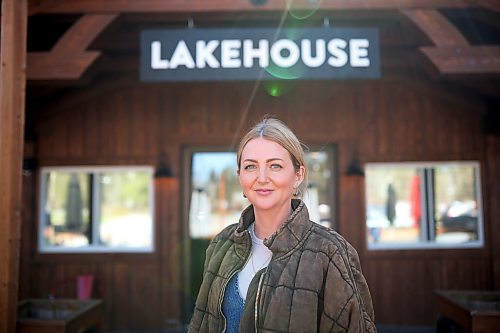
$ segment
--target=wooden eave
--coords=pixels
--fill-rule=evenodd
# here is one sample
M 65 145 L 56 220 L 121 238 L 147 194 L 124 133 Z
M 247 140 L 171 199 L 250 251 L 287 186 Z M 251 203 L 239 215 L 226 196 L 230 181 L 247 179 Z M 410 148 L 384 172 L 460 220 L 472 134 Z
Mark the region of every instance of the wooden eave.
M 58 0 L 29 0 L 30 13 L 55 13 L 59 14 L 68 13 L 124 13 L 189 12 L 193 13 L 204 12 L 277 11 L 292 9 L 351 10 L 372 10 L 389 9 L 393 10 L 416 9 L 463 8 L 478 6 L 483 6 L 491 9 L 498 10 L 499 4 L 492 0 L 368 0 L 292 0 L 267 0 L 261 5 L 254 5 L 251 0 L 216 0 L 212 1 L 200 0 L 138 0 L 134 1 L 122 0 L 74 0 L 70 1 Z
M 439 75 L 482 74 L 500 74 L 500 45 L 490 46 L 472 46 L 457 28 L 437 10 L 429 9 L 417 9 L 413 10 L 405 10 L 401 12 L 416 25 L 432 42 L 434 46 L 419 47 L 421 51 L 435 67 Z
M 444 16 L 440 13 L 438 9 L 461 8 L 484 8 L 499 13 L 499 1 L 483 0 L 333 0 L 316 1 L 306 0 L 287 1 L 279 0 L 269 0 L 261 5 L 254 5 L 251 0 L 219 0 L 215 1 L 197 0 L 145 0 L 141 1 L 109 0 L 105 1 L 97 0 L 29 0 L 29 14 L 84 14 L 63 36 L 49 52 L 28 52 L 27 80 L 78 80 L 100 55 L 100 51 L 87 51 L 87 47 L 96 39 L 103 30 L 121 14 L 168 15 L 179 15 L 184 16 L 206 14 L 231 16 L 240 13 L 261 15 L 291 11 L 321 12 L 327 14 L 353 11 L 358 12 L 391 10 L 398 11 L 426 35 L 433 45 L 420 47 L 421 54 L 432 64 L 434 72 L 439 76 L 482 74 L 490 75 L 500 73 L 500 45 L 471 45 L 456 27 Z

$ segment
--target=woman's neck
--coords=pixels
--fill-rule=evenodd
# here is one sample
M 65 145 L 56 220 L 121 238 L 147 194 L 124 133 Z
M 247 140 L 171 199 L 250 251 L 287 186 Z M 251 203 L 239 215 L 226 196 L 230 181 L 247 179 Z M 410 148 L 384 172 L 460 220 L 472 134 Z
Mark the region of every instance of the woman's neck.
M 259 210 L 254 207 L 255 223 L 255 227 L 254 231 L 256 236 L 261 239 L 266 239 L 275 233 L 288 218 L 292 212 L 291 204 L 289 205 L 285 205 L 278 210 Z

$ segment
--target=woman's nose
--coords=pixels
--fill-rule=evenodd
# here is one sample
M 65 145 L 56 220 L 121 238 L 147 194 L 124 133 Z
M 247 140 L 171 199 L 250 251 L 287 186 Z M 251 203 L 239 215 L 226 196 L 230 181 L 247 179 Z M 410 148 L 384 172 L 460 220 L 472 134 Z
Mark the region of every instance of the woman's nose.
M 258 181 L 261 182 L 266 182 L 268 181 L 268 177 L 266 168 L 259 168 L 258 177 Z

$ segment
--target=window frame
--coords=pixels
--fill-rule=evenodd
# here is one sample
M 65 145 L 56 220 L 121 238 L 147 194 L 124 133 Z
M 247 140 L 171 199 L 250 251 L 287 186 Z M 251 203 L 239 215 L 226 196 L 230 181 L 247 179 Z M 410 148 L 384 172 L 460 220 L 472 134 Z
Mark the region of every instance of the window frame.
M 38 229 L 37 238 L 37 252 L 41 254 L 86 254 L 99 253 L 120 254 L 124 253 L 151 254 L 155 252 L 156 248 L 156 231 L 154 193 L 154 167 L 149 165 L 119 166 L 105 165 L 107 166 L 45 166 L 40 168 L 38 173 L 39 179 L 38 203 L 37 224 Z M 99 203 L 100 193 L 97 185 L 98 179 L 97 174 L 104 172 L 129 171 L 146 171 L 150 173 L 149 192 L 149 209 L 151 220 L 151 241 L 149 246 L 139 247 L 113 246 L 107 246 L 92 244 L 100 236 L 97 227 L 92 227 L 92 243 L 84 247 L 44 246 L 43 236 L 44 220 L 44 206 L 46 198 L 45 190 L 47 185 L 47 181 L 44 175 L 52 171 L 67 172 L 84 172 L 93 175 L 92 197 L 91 208 L 93 216 L 98 216 L 100 207 Z M 97 226 L 99 225 L 100 221 L 91 221 Z
M 377 168 L 402 166 L 420 168 L 432 168 L 450 165 L 471 166 L 475 168 L 475 192 L 477 195 L 477 203 L 478 213 L 477 220 L 478 226 L 477 230 L 478 236 L 478 240 L 465 243 L 448 243 L 444 242 L 440 243 L 432 240 L 402 243 L 369 243 L 365 233 L 365 244 L 367 250 L 375 252 L 379 251 L 408 250 L 415 250 L 466 249 L 484 249 L 485 245 L 484 218 L 484 213 L 482 195 L 482 188 L 481 165 L 480 161 L 450 160 L 452 161 L 400 162 L 368 162 L 364 164 L 365 170 L 370 166 L 376 166 Z M 365 171 L 364 192 L 364 230 L 368 230 L 366 215 L 368 198 L 366 188 L 367 184 L 366 179 L 366 173 Z M 426 217 L 423 222 L 426 223 L 425 228 L 432 228 L 436 222 L 434 217 L 432 221 L 428 221 L 429 212 L 427 206 L 425 213 Z

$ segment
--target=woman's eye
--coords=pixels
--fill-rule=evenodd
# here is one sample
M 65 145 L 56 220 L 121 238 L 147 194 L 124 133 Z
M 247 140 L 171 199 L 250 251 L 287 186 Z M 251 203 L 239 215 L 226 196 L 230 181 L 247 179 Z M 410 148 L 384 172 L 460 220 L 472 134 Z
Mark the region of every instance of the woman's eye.
M 271 167 L 271 169 L 276 169 L 274 170 L 280 169 L 283 167 L 279 164 L 273 164 L 269 167 Z
M 244 166 L 244 170 L 251 170 L 255 169 L 255 165 L 249 164 L 251 165 L 248 165 Z

